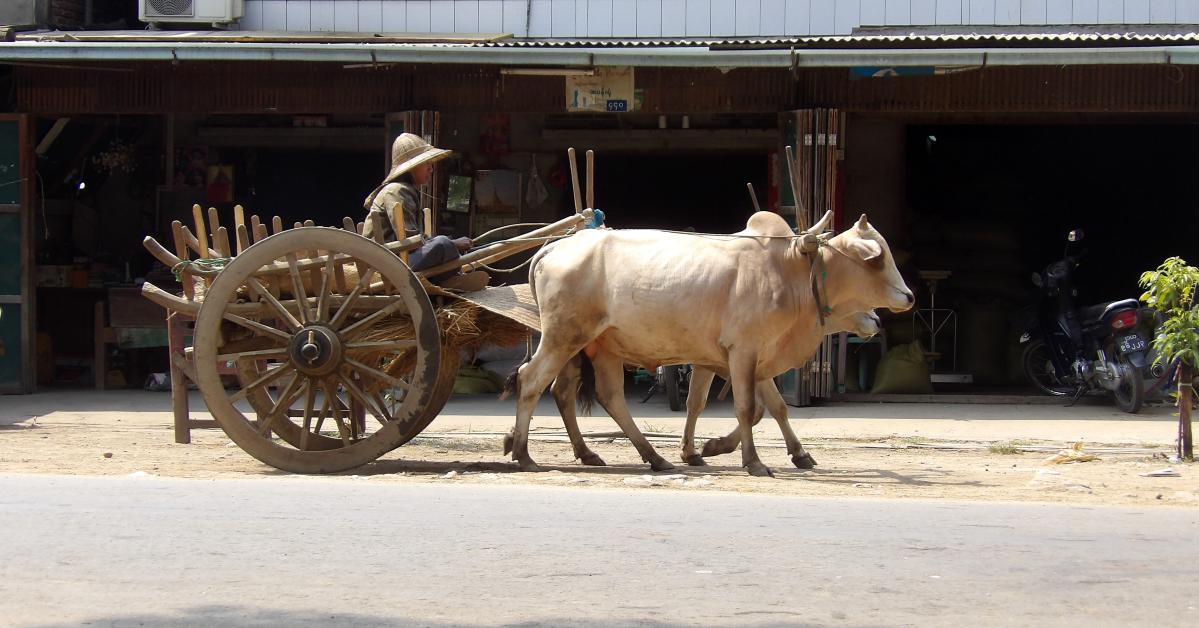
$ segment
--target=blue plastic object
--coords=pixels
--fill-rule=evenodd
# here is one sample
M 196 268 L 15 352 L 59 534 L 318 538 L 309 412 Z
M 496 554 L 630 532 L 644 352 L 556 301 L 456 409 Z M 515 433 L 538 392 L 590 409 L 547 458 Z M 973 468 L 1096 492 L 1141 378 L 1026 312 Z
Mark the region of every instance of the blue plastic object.
M 599 209 L 592 209 L 593 213 L 592 218 L 585 223 L 584 227 L 588 229 L 595 229 L 603 226 L 605 215 L 603 211 Z

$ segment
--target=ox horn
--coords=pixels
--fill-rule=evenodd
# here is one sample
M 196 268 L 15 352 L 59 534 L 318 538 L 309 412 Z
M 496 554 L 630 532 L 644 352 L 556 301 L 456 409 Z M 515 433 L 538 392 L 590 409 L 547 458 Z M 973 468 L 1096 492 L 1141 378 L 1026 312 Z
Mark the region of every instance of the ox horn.
M 870 228 L 867 218 L 867 214 L 862 214 L 857 224 L 857 228 L 860 230 L 866 230 Z
M 803 234 L 818 235 L 828 228 L 828 226 L 831 221 L 833 213 L 832 211 L 826 211 L 822 218 L 808 230 L 802 232 Z

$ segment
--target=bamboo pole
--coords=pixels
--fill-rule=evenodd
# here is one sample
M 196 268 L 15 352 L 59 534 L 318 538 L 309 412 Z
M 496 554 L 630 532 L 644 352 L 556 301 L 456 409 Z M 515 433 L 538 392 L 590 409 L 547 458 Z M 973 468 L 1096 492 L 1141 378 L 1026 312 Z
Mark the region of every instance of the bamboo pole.
M 244 241 L 240 238 L 243 231 L 242 227 L 246 226 L 244 207 L 239 204 L 234 206 L 234 232 L 236 240 L 236 251 L 239 255 L 245 248 L 248 248 L 248 238 Z
M 586 151 L 586 194 L 587 208 L 591 209 L 595 209 L 594 178 L 594 151 L 590 149 Z
M 785 165 L 790 186 L 793 196 L 794 207 L 796 224 L 798 229 L 802 230 L 801 223 L 801 218 L 803 202 L 801 190 L 801 186 L 798 180 L 798 170 L 795 164 L 795 154 L 792 145 L 785 147 Z M 798 137 L 801 132 L 797 126 L 797 143 L 801 138 Z
M 572 147 L 568 149 L 568 158 L 571 174 L 574 203 L 576 214 L 581 213 L 583 209 L 580 188 L 580 184 L 575 149 Z
M 198 252 L 201 258 L 210 258 L 209 252 L 207 232 L 203 212 L 199 204 L 193 206 L 193 218 L 195 223 L 196 231 L 195 236 L 198 243 Z
M 458 269 L 465 271 L 473 270 L 481 265 L 490 263 L 543 244 L 543 237 L 551 236 L 579 226 L 591 218 L 592 213 L 589 209 L 561 220 L 552 224 L 511 239 L 495 243 L 464 255 L 457 259 L 417 273 L 427 277 Z
M 1184 363 L 1179 366 L 1178 376 L 1179 382 L 1179 393 L 1178 397 L 1179 409 L 1179 458 L 1190 462 L 1194 462 L 1191 409 L 1194 392 L 1193 384 L 1194 378 L 1194 373 L 1192 368 Z

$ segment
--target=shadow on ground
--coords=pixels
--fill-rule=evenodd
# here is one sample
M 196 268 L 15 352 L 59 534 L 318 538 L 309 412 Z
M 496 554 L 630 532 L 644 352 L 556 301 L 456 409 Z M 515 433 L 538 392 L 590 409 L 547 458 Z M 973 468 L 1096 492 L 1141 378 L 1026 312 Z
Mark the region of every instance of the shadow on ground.
M 697 626 L 705 623 L 679 623 L 629 617 L 609 617 L 593 619 L 581 619 L 577 617 L 547 617 L 507 623 L 497 623 L 493 620 L 461 621 L 354 613 L 339 613 L 250 608 L 237 606 L 213 605 L 187 608 L 176 614 L 156 613 L 133 613 L 89 618 L 80 622 L 35 624 L 39 628 L 55 628 L 81 625 L 108 627 L 141 626 L 154 626 L 162 628 L 176 628 L 197 626 L 235 628 L 256 628 L 272 626 L 359 626 L 369 628 L 378 627 L 417 626 L 433 628 L 445 628 L 463 626 L 495 626 L 527 628 L 573 626 L 584 628 L 599 628 L 619 624 L 628 625 L 633 624 L 647 628 L 681 628 L 685 626 Z M 817 625 L 798 623 L 800 613 L 795 613 L 787 620 L 769 621 L 758 623 L 737 623 L 748 628 L 799 627 Z M 791 616 L 793 613 L 762 613 Z M 604 612 L 601 608 L 596 610 L 597 615 Z

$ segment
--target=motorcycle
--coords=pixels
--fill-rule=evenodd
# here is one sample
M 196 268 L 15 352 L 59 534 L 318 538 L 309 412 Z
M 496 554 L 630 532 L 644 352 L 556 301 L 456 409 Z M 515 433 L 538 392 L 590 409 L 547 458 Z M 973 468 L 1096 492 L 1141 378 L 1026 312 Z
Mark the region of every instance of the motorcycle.
M 1069 232 L 1064 257 L 1032 275 L 1032 281 L 1042 291 L 1032 319 L 1019 341 L 1027 346 L 1023 353 L 1023 369 L 1026 376 L 1041 391 L 1051 395 L 1072 396 L 1071 405 L 1085 394 L 1094 391 L 1110 392 L 1119 408 L 1128 413 L 1137 413 L 1144 404 L 1146 395 L 1144 373 L 1149 367 L 1148 357 L 1152 318 L 1143 314 L 1139 302 L 1131 299 L 1082 307 L 1076 305 L 1077 292 L 1072 279 L 1083 255 L 1071 255 L 1071 246 L 1083 239 L 1082 230 Z

